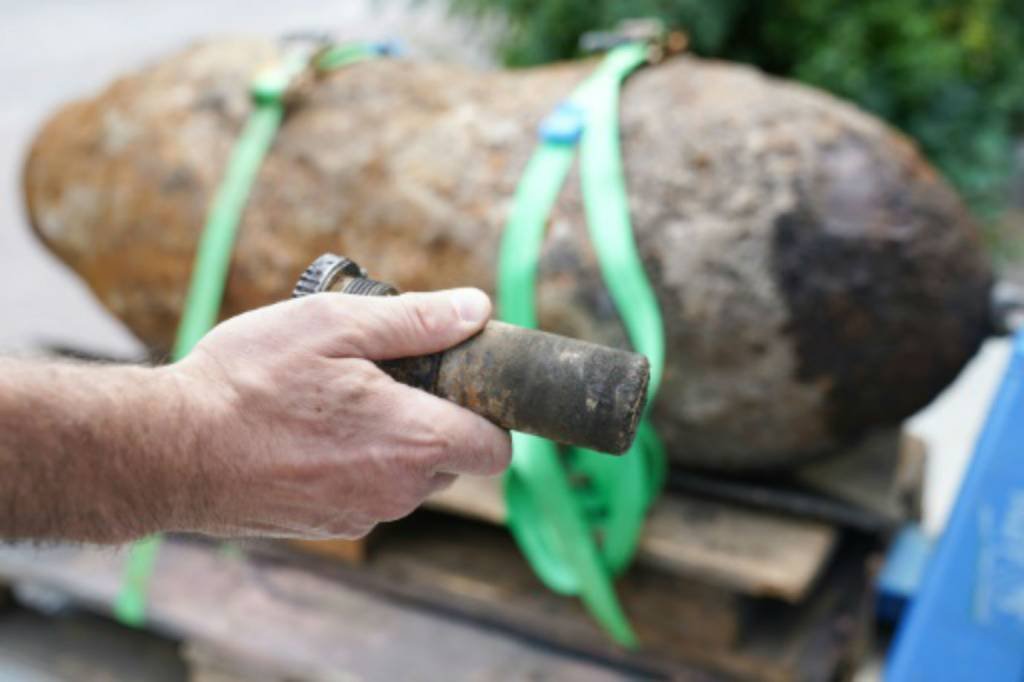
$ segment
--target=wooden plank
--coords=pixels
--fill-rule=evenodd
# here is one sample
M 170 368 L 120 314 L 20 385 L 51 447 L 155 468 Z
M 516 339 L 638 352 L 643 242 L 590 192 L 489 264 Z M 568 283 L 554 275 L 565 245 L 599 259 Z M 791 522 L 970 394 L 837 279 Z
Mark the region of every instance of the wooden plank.
M 369 540 L 368 536 L 357 540 L 334 539 L 328 540 L 314 540 L 292 539 L 286 540 L 287 544 L 300 550 L 314 554 L 340 560 L 347 563 L 359 564 L 364 562 L 367 557 L 367 547 Z
M 910 435 L 903 435 L 899 429 L 887 429 L 868 435 L 861 443 L 838 455 L 817 460 L 801 467 L 794 472 L 793 479 L 811 488 L 871 511 L 888 520 L 892 527 L 898 527 L 908 520 L 920 519 L 920 503 L 924 482 L 923 478 L 925 450 L 915 445 Z
M 746 643 L 747 657 L 733 659 L 724 663 L 733 674 L 741 678 L 784 680 L 847 680 L 858 669 L 867 649 L 873 622 L 872 567 L 881 561 L 872 540 L 862 537 L 845 539 L 827 574 L 800 608 L 781 608 L 778 602 L 766 601 L 750 610 L 748 627 L 754 635 Z M 775 659 L 775 665 L 764 676 L 750 664 L 760 655 L 770 655 Z
M 896 471 L 895 494 L 899 504 L 910 520 L 920 521 L 923 517 L 923 501 L 929 452 L 927 442 L 921 437 L 906 429 L 902 429 L 900 438 L 899 453 L 900 461 Z
M 256 560 L 238 552 L 225 552 L 211 544 L 197 544 L 170 537 L 161 548 L 151 584 L 148 615 L 149 627 L 216 652 L 220 659 L 260 674 L 241 679 L 280 680 L 400 679 L 413 681 L 526 678 L 580 680 L 627 680 L 625 673 L 468 623 L 397 605 L 361 590 L 291 565 Z M 80 604 L 108 613 L 122 583 L 124 555 L 105 548 L 48 547 L 37 548 L 0 546 L 0 576 L 9 581 L 60 591 Z
M 658 503 L 652 514 L 641 542 L 640 556 L 645 562 L 670 569 L 675 575 L 683 575 L 759 597 L 772 597 L 795 603 L 805 598 L 823 569 L 836 543 L 836 529 L 818 522 L 791 518 L 695 498 L 666 497 Z
M 753 596 L 773 597 L 795 602 L 803 598 L 812 587 L 835 546 L 837 531 L 829 524 L 764 512 L 756 512 L 738 505 L 686 496 L 664 496 L 653 509 L 638 550 L 638 562 L 663 568 L 678 576 L 696 579 Z M 499 479 L 462 476 L 451 487 L 427 501 L 430 507 L 498 524 L 505 521 L 505 507 Z
M 457 478 L 453 484 L 446 489 L 435 494 L 426 503 L 427 507 L 504 526 L 506 518 L 506 507 L 500 477 L 484 477 L 463 475 Z

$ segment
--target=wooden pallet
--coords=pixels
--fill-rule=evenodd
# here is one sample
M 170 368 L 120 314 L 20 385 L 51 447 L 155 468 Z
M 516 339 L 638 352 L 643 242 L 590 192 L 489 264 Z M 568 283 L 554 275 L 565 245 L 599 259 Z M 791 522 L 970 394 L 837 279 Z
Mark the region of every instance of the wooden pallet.
M 361 566 L 295 553 L 282 544 L 265 541 L 226 545 L 172 537 L 159 556 L 150 596 L 149 627 L 189 642 L 240 669 L 272 670 L 281 679 L 336 679 L 354 671 L 364 673 L 374 666 L 402 664 L 415 671 L 446 671 L 446 680 L 494 674 L 512 648 L 522 660 L 562 680 L 562 667 L 584 655 L 592 671 L 614 676 L 642 674 L 687 679 L 826 680 L 857 659 L 868 623 L 867 545 L 844 542 L 822 579 L 801 604 L 746 597 L 640 566 L 621 581 L 621 596 L 644 644 L 639 652 L 614 647 L 574 599 L 557 596 L 540 585 L 505 532 L 489 525 L 427 512 L 392 526 L 375 538 L 373 550 Z M 102 613 L 109 609 L 120 582 L 123 557 L 108 550 L 0 548 L 0 577 L 23 589 L 28 585 L 55 590 Z M 487 646 L 499 653 L 471 656 L 471 662 L 449 660 L 454 651 Z M 450 639 L 433 650 L 430 638 Z M 390 648 L 397 661 L 383 660 Z
M 533 575 L 508 535 L 491 526 L 426 512 L 409 521 L 393 525 L 377 537 L 364 566 L 345 566 L 325 561 L 323 569 L 375 591 L 517 632 L 587 655 L 668 675 L 695 666 L 744 679 L 773 680 L 829 679 L 832 674 L 858 657 L 869 618 L 868 545 L 862 540 L 845 540 L 812 590 L 796 605 L 777 599 L 751 597 L 641 564 L 619 581 L 619 594 L 645 645 L 641 652 L 629 652 L 613 647 L 576 600 L 560 597 L 545 589 Z M 273 544 L 254 551 L 273 551 Z
M 811 590 L 834 551 L 842 527 L 885 536 L 907 519 L 920 515 L 920 492 L 923 486 L 924 451 L 920 444 L 891 430 L 875 434 L 844 454 L 806 465 L 784 479 L 730 479 L 686 472 L 674 472 L 674 488 L 653 509 L 636 557 L 640 565 L 657 568 L 672 575 L 729 590 L 745 596 L 775 598 L 798 604 Z M 502 526 L 507 515 L 499 478 L 461 477 L 452 487 L 427 501 L 430 508 Z M 354 563 L 365 561 L 374 541 L 294 542 L 300 549 Z

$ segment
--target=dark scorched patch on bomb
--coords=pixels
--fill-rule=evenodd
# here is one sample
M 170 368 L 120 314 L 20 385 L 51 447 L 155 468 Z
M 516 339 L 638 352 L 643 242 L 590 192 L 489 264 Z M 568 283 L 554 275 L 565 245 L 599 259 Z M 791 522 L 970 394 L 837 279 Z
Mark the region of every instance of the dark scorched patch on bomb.
M 942 223 L 949 217 L 935 208 L 936 196 L 928 196 L 927 186 L 915 193 L 895 190 L 917 186 L 896 176 L 915 170 L 881 158 L 857 136 L 844 137 L 825 153 L 819 175 L 798 190 L 797 205 L 778 216 L 774 226 L 772 266 L 790 313 L 787 331 L 795 341 L 799 381 L 828 381 L 828 413 L 830 428 L 843 441 L 860 436 L 867 426 L 896 423 L 924 406 L 953 378 L 989 331 L 985 304 L 991 284 L 987 269 L 964 262 L 962 249 L 968 246 Z

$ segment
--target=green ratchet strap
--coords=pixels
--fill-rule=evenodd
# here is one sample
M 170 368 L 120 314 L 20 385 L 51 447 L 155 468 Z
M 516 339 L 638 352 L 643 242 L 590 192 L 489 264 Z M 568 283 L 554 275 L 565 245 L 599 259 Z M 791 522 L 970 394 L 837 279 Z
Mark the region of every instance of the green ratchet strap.
M 237 230 L 257 175 L 277 133 L 286 109 L 286 95 L 297 78 L 308 71 L 323 72 L 394 52 L 388 44 L 357 43 L 325 47 L 311 54 L 299 50 L 287 52 L 279 65 L 255 78 L 250 87 L 253 108 L 228 161 L 225 174 L 210 207 L 197 249 L 190 283 L 172 354 L 173 362 L 183 358 L 217 322 Z M 144 624 L 148 587 L 161 541 L 159 534 L 137 541 L 129 550 L 121 590 L 114 606 L 114 614 L 121 623 L 137 627 Z
M 664 365 L 664 335 L 659 306 L 645 274 L 633 236 L 619 145 L 618 114 L 619 91 L 624 78 L 647 61 L 648 44 L 635 41 L 611 49 L 597 69 L 541 125 L 541 142 L 520 179 L 500 249 L 497 284 L 499 311 L 504 321 L 529 327 L 538 326 L 535 306 L 538 263 L 548 218 L 562 188 L 579 144 L 582 189 L 588 228 L 605 282 L 635 349 L 647 356 L 651 365 L 649 404 L 653 403 Z M 638 642 L 614 590 L 614 578 L 626 569 L 634 554 L 647 511 L 664 482 L 666 456 L 647 415 L 639 427 L 637 440 L 626 454 L 618 458 L 577 448 L 560 449 L 555 443 L 529 434 L 513 433 L 513 461 L 504 481 L 511 530 L 538 577 L 553 591 L 580 596 L 591 613 L 620 645 L 636 646 Z

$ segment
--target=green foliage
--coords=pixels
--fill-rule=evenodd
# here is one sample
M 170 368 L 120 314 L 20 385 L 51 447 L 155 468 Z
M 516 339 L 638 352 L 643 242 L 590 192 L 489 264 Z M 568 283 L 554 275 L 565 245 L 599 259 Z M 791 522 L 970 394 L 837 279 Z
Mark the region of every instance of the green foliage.
M 657 15 L 669 26 L 683 28 L 690 36 L 692 49 L 699 54 L 753 63 L 770 73 L 795 78 L 850 99 L 910 134 L 983 217 L 993 218 L 1004 204 L 1005 186 L 1011 167 L 1013 139 L 1024 130 L 1024 0 L 773 0 L 541 0 L 448 0 L 455 13 L 483 16 L 495 11 L 507 18 L 509 27 L 501 46 L 502 57 L 509 66 L 525 66 L 576 56 L 579 37 L 586 31 L 612 28 L 623 18 Z

